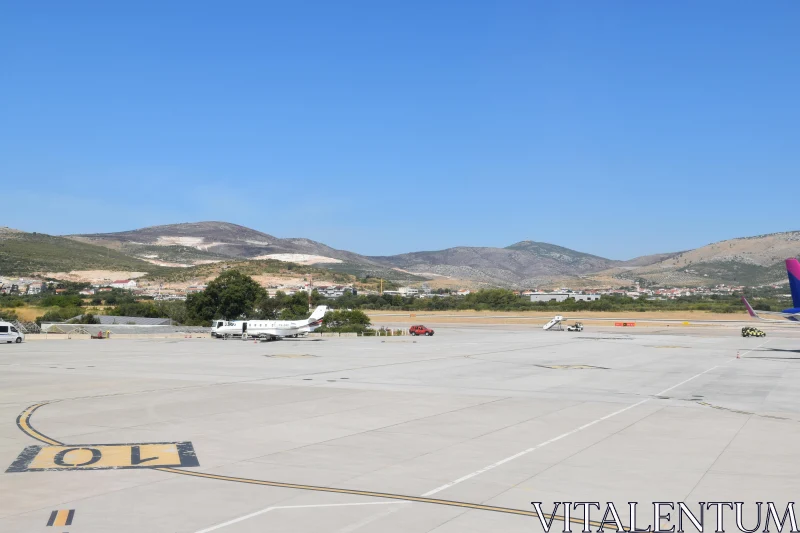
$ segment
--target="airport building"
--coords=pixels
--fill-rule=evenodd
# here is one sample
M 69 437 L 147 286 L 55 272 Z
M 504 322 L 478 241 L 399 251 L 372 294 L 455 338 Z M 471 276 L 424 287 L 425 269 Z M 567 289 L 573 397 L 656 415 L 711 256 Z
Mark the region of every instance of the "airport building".
M 595 301 L 600 299 L 600 295 L 596 294 L 584 294 L 561 292 L 554 292 L 550 293 L 534 293 L 530 294 L 530 302 L 549 302 L 551 301 L 562 302 L 569 298 L 573 298 L 576 301 Z
M 125 280 L 117 280 L 111 283 L 109 287 L 120 289 L 132 290 L 137 288 L 137 282 L 134 280 L 127 279 Z

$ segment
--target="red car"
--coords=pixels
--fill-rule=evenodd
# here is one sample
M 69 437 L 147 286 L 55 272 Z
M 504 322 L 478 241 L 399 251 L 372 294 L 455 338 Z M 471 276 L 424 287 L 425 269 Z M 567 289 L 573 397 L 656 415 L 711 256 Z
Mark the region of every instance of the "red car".
M 435 331 L 422 325 L 414 325 L 409 329 L 409 333 L 413 336 L 423 335 L 428 336 L 432 336 Z

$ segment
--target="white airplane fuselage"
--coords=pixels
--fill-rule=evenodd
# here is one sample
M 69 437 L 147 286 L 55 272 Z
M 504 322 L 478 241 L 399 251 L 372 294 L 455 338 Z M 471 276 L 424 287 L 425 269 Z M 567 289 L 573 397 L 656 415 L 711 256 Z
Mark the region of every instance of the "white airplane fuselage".
M 248 321 L 246 333 L 249 336 L 256 337 L 260 336 L 287 337 L 307 333 L 317 328 L 310 325 L 303 320 L 301 324 L 296 321 L 256 321 Z
M 233 337 L 254 337 L 266 339 L 295 336 L 301 335 L 311 332 L 322 324 L 322 319 L 327 310 L 327 306 L 318 306 L 309 319 L 289 321 L 277 320 L 248 320 L 230 321 L 216 320 L 212 326 L 212 336 L 224 338 Z

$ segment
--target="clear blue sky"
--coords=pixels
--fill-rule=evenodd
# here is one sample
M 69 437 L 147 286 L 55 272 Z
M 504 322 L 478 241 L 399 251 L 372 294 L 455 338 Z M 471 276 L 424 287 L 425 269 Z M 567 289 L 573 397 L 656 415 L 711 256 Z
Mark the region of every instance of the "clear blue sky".
M 0 225 L 55 234 L 112 231 L 183 221 L 228 220 L 282 237 L 306 237 L 364 254 L 388 254 L 461 245 L 504 246 L 526 239 L 550 242 L 613 258 L 684 249 L 731 237 L 800 229 L 796 208 L 800 167 L 800 2 L 677 1 L 673 2 L 423 2 L 4 2 L 0 19 Z

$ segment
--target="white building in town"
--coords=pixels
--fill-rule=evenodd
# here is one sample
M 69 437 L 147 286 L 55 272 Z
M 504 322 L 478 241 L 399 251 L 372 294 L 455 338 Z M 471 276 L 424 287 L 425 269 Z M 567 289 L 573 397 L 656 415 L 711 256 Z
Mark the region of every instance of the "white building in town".
M 530 294 L 530 302 L 547 302 L 551 301 L 562 302 L 569 298 L 573 298 L 576 301 L 595 301 L 600 299 L 600 295 L 596 294 L 584 294 L 561 292 L 554 292 L 550 293 L 536 293 Z
M 420 292 L 420 290 L 416 288 L 410 287 L 399 287 L 398 291 L 400 295 L 408 297 L 409 296 L 418 296 Z
M 111 283 L 109 287 L 120 289 L 132 290 L 138 287 L 136 280 L 126 279 L 128 280 L 117 280 Z

